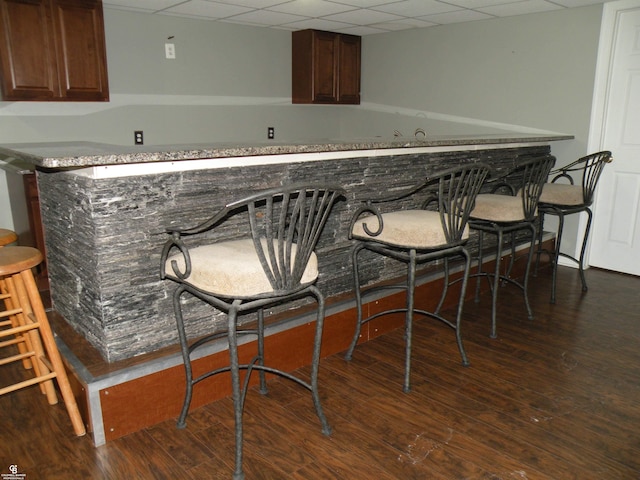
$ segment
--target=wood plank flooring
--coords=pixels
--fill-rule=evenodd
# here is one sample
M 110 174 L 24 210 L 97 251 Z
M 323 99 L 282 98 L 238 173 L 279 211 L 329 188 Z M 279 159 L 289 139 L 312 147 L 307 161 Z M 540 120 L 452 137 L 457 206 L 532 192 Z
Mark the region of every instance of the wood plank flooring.
M 279 378 L 270 382 L 270 393 L 264 397 L 254 389 L 248 395 L 245 411 L 245 471 L 248 479 L 436 479 L 616 479 L 640 479 L 640 278 L 592 269 L 586 273 L 590 289 L 583 295 L 576 270 L 560 267 L 557 304 L 549 305 L 550 271 L 546 267 L 531 283 L 531 299 L 536 319 L 528 321 L 520 292 L 509 285 L 500 290 L 497 340 L 489 339 L 490 296 L 465 305 L 464 339 L 471 366 L 462 368 L 452 330 L 430 320 L 416 321 L 411 394 L 402 393 L 403 335 L 399 329 L 359 346 L 351 363 L 338 354 L 321 361 L 320 384 L 324 409 L 334 433 L 328 437 L 322 435 L 307 392 Z M 89 437 L 75 438 L 62 403 L 50 408 L 36 387 L 0 397 L 0 473 L 8 473 L 9 465 L 16 464 L 26 480 L 59 479 L 230 479 L 233 469 L 233 438 L 232 401 L 224 399 L 191 412 L 186 430 L 177 430 L 171 420 L 94 448 Z M 1 382 L 23 372 L 5 367 L 0 370 Z

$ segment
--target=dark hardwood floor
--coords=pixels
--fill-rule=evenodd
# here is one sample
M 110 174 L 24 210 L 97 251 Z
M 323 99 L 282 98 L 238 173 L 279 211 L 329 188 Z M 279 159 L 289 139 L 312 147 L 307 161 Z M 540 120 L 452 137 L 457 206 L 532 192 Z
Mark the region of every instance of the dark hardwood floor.
M 468 302 L 465 307 L 464 336 L 471 367 L 462 368 L 452 330 L 430 320 L 417 320 L 411 394 L 402 393 L 403 334 L 399 329 L 360 346 L 350 363 L 337 354 L 321 361 L 320 384 L 325 411 L 334 432 L 329 438 L 322 435 L 307 392 L 279 378 L 270 382 L 270 393 L 262 397 L 254 388 L 248 396 L 245 412 L 245 471 L 248 479 L 598 479 L 640 479 L 640 278 L 592 269 L 587 272 L 590 290 L 582 294 L 576 269 L 560 268 L 557 305 L 549 305 L 550 271 L 546 267 L 531 283 L 531 297 L 536 319 L 528 321 L 520 293 L 509 285 L 500 291 L 497 339 L 489 339 L 490 297 L 484 294 L 479 304 Z M 94 448 L 90 437 L 74 438 L 63 404 L 48 406 L 36 387 L 0 397 L 0 473 L 8 473 L 9 465 L 16 464 L 26 480 L 59 479 L 230 479 L 232 473 L 233 429 L 231 400 L 226 398 L 190 413 L 187 429 L 177 430 L 171 420 Z M 3 367 L 0 373 L 3 382 L 11 375 L 21 375 L 20 369 Z

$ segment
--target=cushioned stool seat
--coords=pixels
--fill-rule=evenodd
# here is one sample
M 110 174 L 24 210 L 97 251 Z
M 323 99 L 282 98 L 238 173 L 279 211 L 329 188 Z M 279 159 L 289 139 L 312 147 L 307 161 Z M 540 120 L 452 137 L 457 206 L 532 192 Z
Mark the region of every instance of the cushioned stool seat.
M 524 212 L 522 206 L 522 198 L 518 196 L 512 196 L 496 194 L 479 194 L 476 199 L 476 203 L 472 213 L 473 218 L 497 222 L 520 222 L 525 220 Z
M 371 231 L 379 231 L 379 223 L 376 216 L 368 216 L 357 220 L 352 227 L 351 234 L 354 239 L 371 240 L 389 245 L 402 246 L 410 248 L 425 249 L 443 247 L 448 245 L 447 237 L 442 225 L 439 212 L 420 210 L 407 210 L 387 213 L 382 213 L 384 228 L 380 234 L 375 237 L 366 233 L 364 225 Z M 465 228 L 460 239 L 467 240 L 469 235 L 469 229 Z
M 199 289 L 215 295 L 238 298 L 249 297 L 273 292 L 273 287 L 261 264 L 252 239 L 248 238 L 234 241 L 226 241 L 194 248 L 190 250 L 190 255 L 192 266 L 189 276 L 181 280 Z M 300 281 L 303 284 L 310 284 L 318 278 L 318 270 L 316 253 L 312 253 Z M 165 263 L 165 269 L 168 278 L 175 278 L 172 274 L 172 262 L 176 262 L 179 271 L 185 271 L 185 262 L 183 254 L 175 254 L 168 257 Z M 297 246 L 293 243 L 291 254 L 292 261 L 295 261 Z M 263 238 L 263 248 L 267 246 Z M 274 250 L 278 243 L 274 243 Z
M 546 203 L 567 206 L 574 206 L 583 204 L 584 200 L 582 186 L 578 185 L 572 185 L 552 183 L 546 183 L 543 187 L 542 193 L 539 200 L 540 203 Z

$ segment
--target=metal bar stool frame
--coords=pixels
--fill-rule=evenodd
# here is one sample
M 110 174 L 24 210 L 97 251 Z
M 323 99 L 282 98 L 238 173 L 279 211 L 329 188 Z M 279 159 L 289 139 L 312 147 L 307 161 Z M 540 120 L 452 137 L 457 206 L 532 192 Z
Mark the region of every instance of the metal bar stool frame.
M 552 263 L 552 285 L 550 303 L 555 303 L 556 299 L 557 270 L 559 257 L 563 257 L 577 264 L 579 271 L 583 293 L 588 290 L 587 284 L 584 272 L 584 262 L 592 221 L 593 214 L 591 209 L 597 185 L 605 165 L 613 160 L 611 151 L 602 151 L 582 157 L 565 166 L 549 172 L 553 177 L 550 183 L 555 184 L 566 181 L 568 185 L 574 185 L 574 179 L 570 173 L 575 172 L 581 172 L 582 182 L 582 201 L 577 204 L 567 204 L 557 203 L 557 198 L 552 202 L 546 202 L 544 188 L 538 207 L 541 226 L 538 236 L 538 248 L 536 254 L 536 273 L 539 265 L 540 256 L 543 252 L 549 255 Z M 582 241 L 579 258 L 569 254 L 561 252 L 560 248 L 563 234 L 565 216 L 585 212 L 587 216 L 587 221 Z M 555 215 L 558 219 L 558 228 L 556 238 L 556 244 L 554 250 L 542 249 L 542 237 L 544 221 L 544 215 Z
M 507 190 L 505 196 L 518 197 L 522 202 L 515 201 L 516 205 L 521 205 L 522 218 L 511 221 L 496 220 L 491 218 L 480 218 L 477 211 L 472 212 L 469 222 L 470 227 L 478 232 L 478 245 L 477 272 L 470 276 L 477 278 L 475 301 L 479 302 L 480 286 L 480 278 L 485 277 L 489 282 L 492 298 L 490 337 L 497 338 L 497 301 L 500 284 L 512 284 L 522 290 L 526 309 L 529 320 L 534 319 L 528 296 L 529 275 L 533 258 L 537 234 L 538 201 L 544 184 L 555 161 L 552 155 L 538 157 L 522 160 L 516 159 L 516 166 L 500 177 L 490 180 L 491 195 L 500 195 L 498 192 Z M 527 256 L 524 279 L 520 281 L 510 276 L 515 261 L 516 251 L 515 234 L 521 231 L 530 231 L 530 244 Z M 484 272 L 482 268 L 484 257 L 484 233 L 496 235 L 496 255 L 494 272 Z M 501 262 L 505 235 L 510 236 L 511 246 L 511 258 L 505 273 L 501 273 Z M 485 194 L 480 194 L 476 200 L 476 205 L 481 204 Z
M 259 392 L 267 394 L 266 373 L 277 375 L 295 382 L 311 392 L 314 407 L 321 424 L 323 434 L 330 435 L 331 430 L 322 408 L 318 391 L 318 376 L 325 308 L 324 296 L 314 284 L 315 280 L 305 282 L 302 277 L 334 203 L 344 194 L 342 188 L 334 186 L 293 185 L 263 191 L 227 205 L 208 221 L 194 228 L 181 230 L 173 229 L 168 232 L 171 236 L 162 250 L 161 277 L 173 280 L 179 284 L 173 295 L 174 310 L 186 377 L 185 399 L 177 422 L 177 428 L 184 428 L 195 385 L 205 379 L 223 372 L 230 372 L 234 407 L 235 435 L 236 446 L 234 480 L 244 479 L 242 466 L 243 452 L 243 430 L 242 417 L 251 374 L 254 370 L 259 372 Z M 252 241 L 261 266 L 271 285 L 271 291 L 246 296 L 228 297 L 212 294 L 188 283 L 193 268 L 190 250 L 184 242 L 184 238 L 211 230 L 231 217 L 243 213 L 248 214 Z M 308 382 L 287 372 L 264 365 L 264 307 L 311 295 L 317 303 L 317 312 L 310 378 Z M 203 337 L 190 344 L 186 334 L 180 299 L 185 291 L 228 315 L 226 330 Z M 215 339 L 224 337 L 228 339 L 230 364 L 193 378 L 191 359 L 195 350 Z M 241 364 L 238 353 L 238 335 L 254 335 L 257 339 L 257 353 L 250 362 Z M 237 321 L 238 315 L 257 311 L 257 328 L 238 328 Z M 185 261 L 181 266 L 169 256 L 176 247 Z M 244 381 L 240 386 L 240 370 L 246 370 Z
M 469 362 L 462 342 L 461 323 L 464 300 L 470 268 L 471 258 L 465 246 L 468 239 L 467 223 L 476 196 L 489 172 L 489 168 L 479 162 L 446 170 L 435 174 L 419 184 L 392 196 L 368 201 L 353 214 L 348 237 L 354 241 L 351 254 L 357 315 L 355 331 L 345 357 L 347 361 L 351 360 L 359 338 L 362 325 L 384 315 L 399 313 L 405 313 L 405 370 L 402 390 L 407 394 L 411 388 L 410 382 L 413 316 L 419 314 L 438 320 L 455 330 L 458 349 L 464 366 L 468 366 Z M 434 188 L 420 206 L 420 210 L 426 210 L 434 203 L 443 237 L 443 244 L 422 248 L 412 245 L 386 241 L 382 235 L 385 228 L 385 205 L 393 205 L 430 188 Z M 364 249 L 407 264 L 406 283 L 390 285 L 376 285 L 365 287 L 361 286 L 358 256 Z M 417 265 L 443 259 L 445 279 L 442 293 L 436 309 L 432 312 L 415 308 L 414 299 Z M 451 321 L 439 315 L 449 288 L 449 257 L 462 257 L 465 266 L 455 321 Z M 389 289 L 406 291 L 406 307 L 386 310 L 363 319 L 362 299 L 365 295 Z M 362 222 L 363 235 L 354 234 L 354 227 L 357 222 Z

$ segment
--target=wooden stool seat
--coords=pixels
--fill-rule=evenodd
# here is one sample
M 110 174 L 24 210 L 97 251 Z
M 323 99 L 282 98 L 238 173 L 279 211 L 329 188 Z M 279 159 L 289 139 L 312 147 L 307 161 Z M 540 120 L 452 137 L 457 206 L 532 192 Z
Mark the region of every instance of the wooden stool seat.
M 2 247 L 10 244 L 16 241 L 17 241 L 17 237 L 16 233 L 10 230 L 6 229 L 1 229 L 0 227 L 0 247 Z
M 41 263 L 43 259 L 43 256 L 41 252 L 35 248 L 22 246 L 14 246 L 0 249 L 0 276 L 12 275 L 21 272 L 21 271 L 33 268 Z
M 0 396 L 32 385 L 39 384 L 49 403 L 53 405 L 58 401 L 53 382 L 56 379 L 76 435 L 84 435 L 86 431 L 60 355 L 31 269 L 43 262 L 43 254 L 33 247 L 8 246 L 0 248 L 0 280 L 2 284 L 2 291 L 0 297 L 5 301 L 5 309 L 0 312 L 0 350 L 3 354 L 0 358 L 0 366 L 20 361 L 24 362 L 28 361 L 33 370 L 34 377 L 13 384 L 0 386 Z

